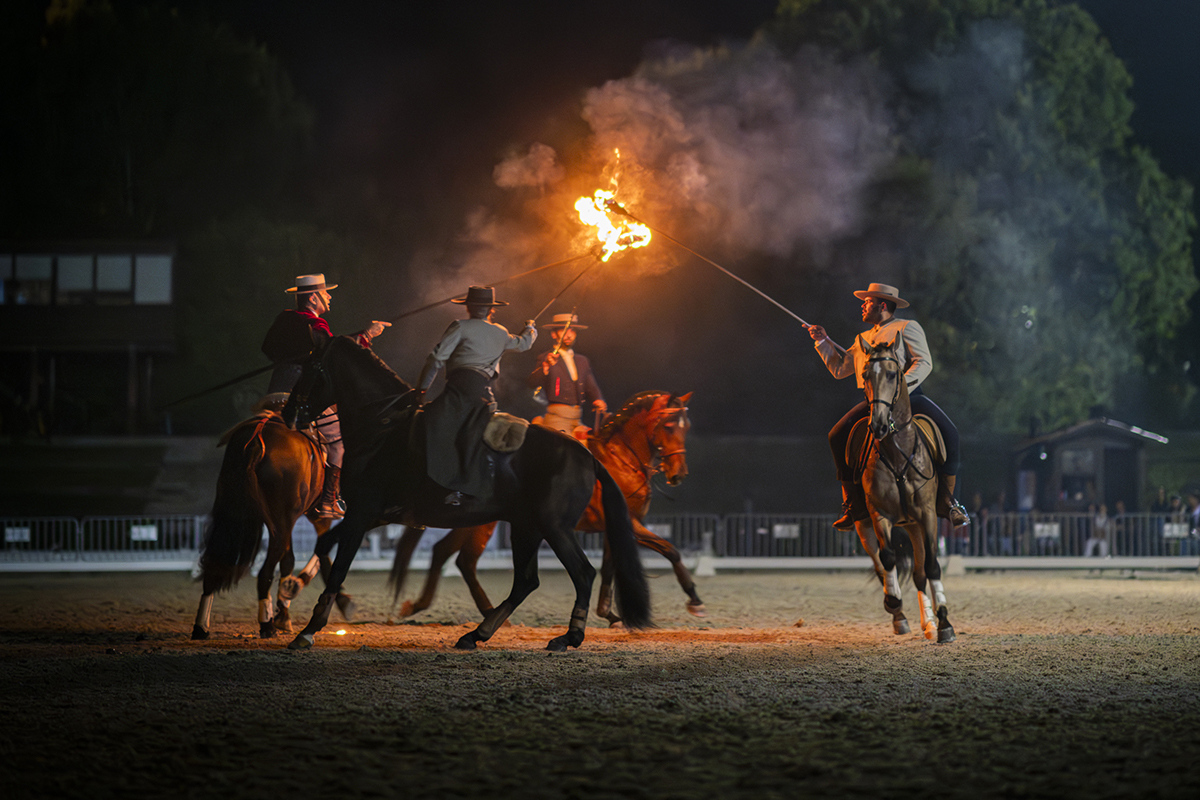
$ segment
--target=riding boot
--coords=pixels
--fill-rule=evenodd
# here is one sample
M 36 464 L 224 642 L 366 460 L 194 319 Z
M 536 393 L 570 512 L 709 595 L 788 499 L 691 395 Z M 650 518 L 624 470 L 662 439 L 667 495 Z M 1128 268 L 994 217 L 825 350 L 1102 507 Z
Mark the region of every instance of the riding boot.
M 966 509 L 954 497 L 956 475 L 947 475 L 941 474 L 939 478 L 937 506 L 937 516 L 948 519 L 953 527 L 959 527 L 965 525 L 970 521 Z
M 317 510 L 320 516 L 332 519 L 342 519 L 345 515 L 345 505 L 339 494 L 339 485 L 341 468 L 337 466 L 327 465 L 322 496 L 317 505 Z
M 861 485 L 853 481 L 841 481 L 843 496 L 842 516 L 832 524 L 837 530 L 854 530 L 856 521 L 867 519 L 868 515 L 865 505 L 865 499 Z

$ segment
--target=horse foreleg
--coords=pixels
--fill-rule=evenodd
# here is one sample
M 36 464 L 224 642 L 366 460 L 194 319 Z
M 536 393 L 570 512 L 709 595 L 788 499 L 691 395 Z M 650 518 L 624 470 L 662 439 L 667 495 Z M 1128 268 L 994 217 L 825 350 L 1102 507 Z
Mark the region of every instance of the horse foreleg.
M 487 642 L 519 605 L 539 584 L 536 555 L 542 539 L 533 533 L 527 525 L 512 524 L 512 553 L 514 573 L 513 585 L 508 597 L 486 615 L 482 623 L 474 630 L 462 636 L 455 644 L 455 649 L 466 650 L 474 650 L 479 642 Z
M 320 595 L 309 622 L 288 646 L 289 650 L 309 650 L 313 645 L 315 636 L 328 622 L 331 609 L 338 600 L 341 593 L 341 586 L 360 547 L 368 526 L 376 516 L 354 516 L 352 510 L 333 531 L 317 540 L 320 548 L 321 541 L 336 533 L 338 548 L 338 554 L 328 572 L 325 591 Z M 331 543 L 323 552 L 327 554 L 332 547 Z
M 339 534 L 337 530 L 332 530 L 327 534 L 320 537 L 314 550 L 313 558 L 317 559 L 318 569 L 326 586 L 329 585 L 332 562 L 329 555 L 334 545 L 338 544 Z M 356 606 L 351 596 L 339 588 L 336 594 L 335 602 L 340 613 L 347 622 L 352 621 L 356 612 Z M 359 535 L 359 546 L 363 536 Z
M 916 532 L 912 538 L 914 550 L 923 553 L 916 561 L 921 565 L 922 592 L 922 627 L 927 639 L 935 640 L 939 643 L 949 643 L 956 640 L 956 634 L 948 618 L 948 611 L 940 563 L 937 559 L 936 544 L 937 523 L 935 519 L 925 524 L 923 532 Z M 914 585 L 917 580 L 917 572 L 914 567 Z M 916 547 L 920 541 L 922 547 Z
M 896 635 L 908 634 L 911 630 L 904 613 L 900 586 L 897 572 L 895 555 L 891 548 L 881 545 L 888 541 L 886 535 L 879 533 L 871 519 L 855 522 L 857 532 L 864 549 L 870 557 L 877 577 L 884 591 L 884 610 L 891 615 L 893 620 L 893 630 Z M 879 524 L 890 527 L 890 521 L 880 518 Z
M 312 580 L 316 575 L 320 567 L 320 560 L 316 554 L 313 554 L 298 575 L 289 575 L 281 579 L 278 594 L 280 599 L 289 601 L 295 598 Z
M 682 561 L 679 551 L 672 543 L 658 536 L 645 527 L 639 520 L 633 519 L 632 523 L 637 544 L 652 550 L 667 559 L 670 563 L 679 584 L 688 597 L 686 608 L 689 613 L 702 618 L 707 616 L 705 606 L 697 594 L 693 577 Z

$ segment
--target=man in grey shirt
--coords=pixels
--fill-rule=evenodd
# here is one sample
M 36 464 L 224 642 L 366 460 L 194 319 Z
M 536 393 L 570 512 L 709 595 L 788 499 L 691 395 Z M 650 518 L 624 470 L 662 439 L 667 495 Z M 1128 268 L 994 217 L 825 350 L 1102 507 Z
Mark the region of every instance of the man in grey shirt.
M 470 318 L 453 321 L 429 355 L 417 386 L 423 392 L 429 388 L 442 368 L 446 369 L 446 386 L 441 395 L 427 405 L 425 413 L 427 471 L 430 478 L 451 491 L 446 503 L 460 504 L 464 495 L 483 499 L 489 492 L 492 472 L 482 434 L 497 407 L 491 386 L 499 370 L 499 359 L 509 350 L 528 351 L 538 335 L 533 320 L 528 320 L 521 334 L 515 335 L 491 320 L 495 308 L 508 303 L 495 300 L 494 288 L 489 286 L 470 286 L 467 296 L 451 301 L 466 305 Z

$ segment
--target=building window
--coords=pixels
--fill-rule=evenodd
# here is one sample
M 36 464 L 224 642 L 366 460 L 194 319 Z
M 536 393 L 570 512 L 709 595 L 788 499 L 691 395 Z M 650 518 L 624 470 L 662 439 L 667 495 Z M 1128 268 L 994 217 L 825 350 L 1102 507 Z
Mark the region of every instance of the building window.
M 97 258 L 95 303 L 103 305 L 126 305 L 132 303 L 132 267 L 133 257 L 129 255 L 102 255 Z
M 10 283 L 11 295 L 6 291 L 6 302 L 22 305 L 50 305 L 52 296 L 53 257 L 49 255 L 16 255 L 14 267 L 14 278 Z
M 57 268 L 55 302 L 60 305 L 76 305 L 91 302 L 94 284 L 94 257 L 73 255 L 71 256 L 59 256 L 57 260 Z
M 135 261 L 134 302 L 138 304 L 169 304 L 172 300 L 172 257 L 162 255 L 137 255 Z

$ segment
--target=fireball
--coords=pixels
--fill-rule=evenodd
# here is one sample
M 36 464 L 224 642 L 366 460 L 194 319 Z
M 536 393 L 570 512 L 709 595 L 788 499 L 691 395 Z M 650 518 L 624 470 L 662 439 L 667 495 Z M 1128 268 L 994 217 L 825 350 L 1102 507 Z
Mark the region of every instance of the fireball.
M 630 248 L 635 248 L 647 246 L 651 239 L 651 231 L 647 226 L 633 221 L 624 215 L 614 219 L 612 210 L 621 208 L 614 200 L 614 191 L 597 190 L 592 197 L 585 196 L 578 199 L 575 205 L 581 221 L 585 224 L 596 228 L 602 251 L 601 261 L 607 262 L 614 253 Z

